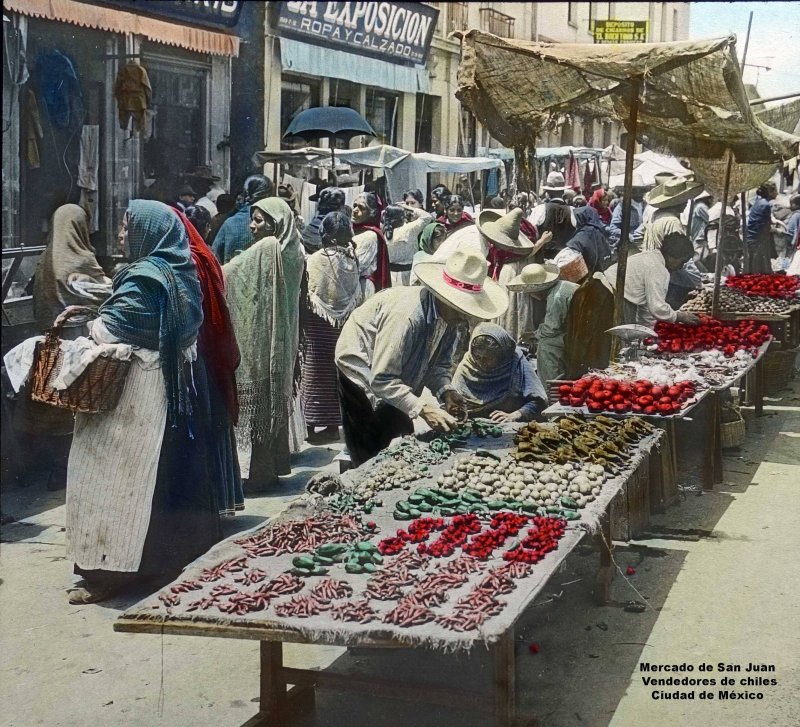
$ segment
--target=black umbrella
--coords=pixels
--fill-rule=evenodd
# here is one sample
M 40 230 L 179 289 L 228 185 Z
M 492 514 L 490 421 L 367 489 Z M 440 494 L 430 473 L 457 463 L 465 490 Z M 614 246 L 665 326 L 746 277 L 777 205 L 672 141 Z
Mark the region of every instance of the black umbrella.
M 332 167 L 332 171 L 335 181 L 336 177 L 335 164 L 335 139 L 340 138 L 348 142 L 354 137 L 359 135 L 376 136 L 375 132 L 367 121 L 357 112 L 353 109 L 348 107 L 315 107 L 301 111 L 293 118 L 283 137 L 296 136 L 308 141 L 324 137 L 330 140 Z

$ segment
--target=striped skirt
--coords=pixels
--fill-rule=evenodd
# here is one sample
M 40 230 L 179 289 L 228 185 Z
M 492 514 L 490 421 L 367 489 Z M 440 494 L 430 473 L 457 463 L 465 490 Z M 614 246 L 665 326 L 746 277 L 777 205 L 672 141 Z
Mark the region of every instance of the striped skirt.
M 302 365 L 301 402 L 307 425 L 321 427 L 341 426 L 342 422 L 337 393 L 337 371 L 334 359 L 335 349 L 341 330 L 330 325 L 327 321 L 307 310 L 302 324 L 305 326 Z

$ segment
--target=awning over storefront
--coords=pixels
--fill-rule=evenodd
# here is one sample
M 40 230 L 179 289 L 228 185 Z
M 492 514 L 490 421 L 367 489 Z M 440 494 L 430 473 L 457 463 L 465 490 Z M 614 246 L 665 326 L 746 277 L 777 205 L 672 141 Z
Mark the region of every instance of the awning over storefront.
M 3 0 L 3 8 L 5 12 L 13 11 L 27 16 L 62 22 L 115 33 L 141 35 L 153 42 L 174 46 L 201 53 L 226 56 L 239 56 L 239 37 L 169 22 L 103 6 L 93 5 L 75 0 Z
M 314 76 L 337 78 L 368 86 L 410 93 L 429 93 L 431 84 L 425 68 L 414 67 L 399 65 L 376 59 L 368 59 L 349 53 L 313 45 L 285 38 L 280 38 L 282 70 Z

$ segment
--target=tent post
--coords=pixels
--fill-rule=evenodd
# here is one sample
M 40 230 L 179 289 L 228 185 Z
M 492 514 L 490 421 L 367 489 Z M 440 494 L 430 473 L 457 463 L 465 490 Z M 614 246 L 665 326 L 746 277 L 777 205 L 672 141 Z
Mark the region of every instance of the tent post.
M 481 192 L 480 196 L 481 202 L 481 210 L 485 209 L 485 189 L 486 183 L 485 170 L 479 170 L 480 179 L 481 185 Z M 499 173 L 498 176 L 499 179 Z
M 336 170 L 335 165 L 335 141 L 332 137 L 330 141 L 331 147 L 331 170 L 334 187 L 338 182 Z
M 742 191 L 740 194 L 740 235 L 743 241 L 743 264 L 744 272 L 748 273 L 751 272 L 750 263 L 750 256 L 746 238 L 747 230 L 747 207 L 746 192 Z
M 637 125 L 642 81 L 641 77 L 631 78 L 630 93 L 630 111 L 626 126 L 627 135 L 624 190 L 622 214 L 621 236 L 618 247 L 617 274 L 615 285 L 614 308 L 614 326 L 622 325 L 624 321 L 624 293 L 628 253 L 628 245 L 631 211 L 631 198 Z M 621 339 L 614 337 L 612 344 L 612 359 L 616 357 L 619 351 Z
M 719 306 L 720 284 L 722 267 L 723 249 L 723 242 L 726 217 L 726 211 L 728 200 L 733 154 L 730 149 L 726 150 L 727 160 L 724 182 L 718 236 L 714 277 L 714 283 L 712 303 L 712 317 L 717 318 L 719 314 Z

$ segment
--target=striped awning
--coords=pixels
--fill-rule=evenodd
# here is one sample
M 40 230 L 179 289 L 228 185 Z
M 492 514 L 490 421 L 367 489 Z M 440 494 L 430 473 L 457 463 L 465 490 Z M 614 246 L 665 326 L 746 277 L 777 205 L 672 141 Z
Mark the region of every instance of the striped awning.
M 157 19 L 100 5 L 95 5 L 75 0 L 3 0 L 4 12 L 16 12 L 26 16 L 47 19 L 115 33 L 141 35 L 153 42 L 174 46 L 201 53 L 224 56 L 239 56 L 239 38 L 235 36 Z

